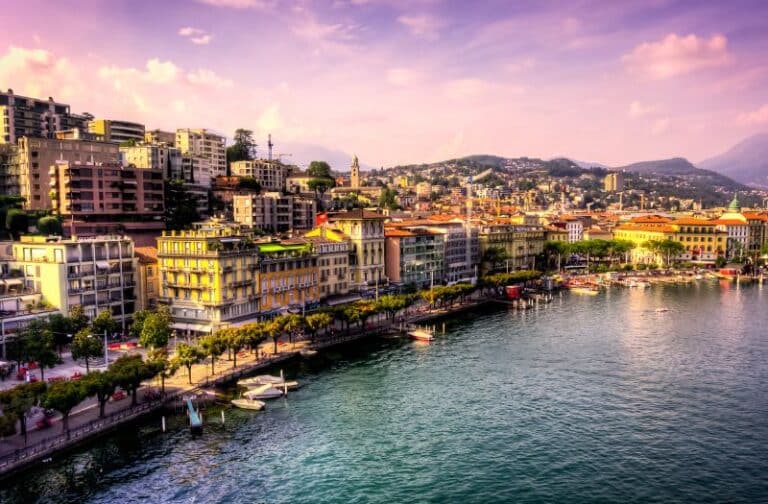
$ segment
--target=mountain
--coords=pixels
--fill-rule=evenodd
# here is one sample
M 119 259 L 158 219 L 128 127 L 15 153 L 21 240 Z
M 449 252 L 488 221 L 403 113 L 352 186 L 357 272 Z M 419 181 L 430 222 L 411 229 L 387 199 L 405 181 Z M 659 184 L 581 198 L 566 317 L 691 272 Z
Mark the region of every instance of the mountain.
M 714 157 L 698 163 L 698 167 L 721 173 L 745 184 L 763 187 L 768 187 L 768 133 L 760 133 L 745 139 L 724 153 Z
M 291 155 L 283 154 L 282 161 L 287 164 L 293 164 L 299 166 L 303 169 L 307 167 L 312 160 L 322 160 L 328 162 L 332 169 L 336 172 L 348 172 L 354 155 L 340 150 L 331 149 L 317 145 L 289 141 L 283 146 L 281 151 L 287 151 Z M 361 170 L 369 170 L 374 168 L 372 165 L 366 164 L 364 159 L 360 159 L 360 164 Z
M 586 169 L 597 168 L 601 168 L 606 169 L 610 166 L 598 162 L 586 161 L 582 161 L 571 158 L 568 158 L 564 156 L 558 156 L 550 160 L 554 160 L 562 158 L 566 158 L 568 159 L 580 167 Z
M 672 158 L 670 159 L 649 161 L 639 162 L 624 166 L 615 168 L 617 170 L 621 170 L 644 174 L 669 175 L 688 175 L 700 173 L 698 168 L 697 168 L 687 160 L 683 158 Z

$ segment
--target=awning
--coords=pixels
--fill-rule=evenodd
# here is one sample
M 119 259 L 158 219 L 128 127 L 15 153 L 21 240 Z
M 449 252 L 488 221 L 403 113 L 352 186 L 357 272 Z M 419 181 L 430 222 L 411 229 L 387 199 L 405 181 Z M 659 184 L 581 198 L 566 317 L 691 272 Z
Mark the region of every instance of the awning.
M 187 323 L 175 322 L 170 325 L 174 329 L 186 331 L 193 331 L 210 333 L 212 329 L 210 325 Z
M 12 285 L 21 285 L 23 284 L 23 280 L 21 279 L 15 278 L 17 279 L 8 279 L 4 280 L 4 283 L 9 286 Z
M 108 262 L 104 261 L 97 261 L 96 264 L 97 268 L 104 269 L 110 269 L 110 266 Z
M 326 304 L 329 306 L 334 306 L 342 304 L 349 303 L 360 300 L 362 296 L 355 294 L 353 295 L 343 296 L 326 300 Z

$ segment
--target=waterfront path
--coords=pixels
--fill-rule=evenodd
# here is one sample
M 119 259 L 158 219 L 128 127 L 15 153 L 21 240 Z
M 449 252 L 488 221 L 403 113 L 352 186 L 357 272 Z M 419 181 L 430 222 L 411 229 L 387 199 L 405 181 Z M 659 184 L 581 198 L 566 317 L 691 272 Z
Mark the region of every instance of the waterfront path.
M 0 477 L 39 460 L 43 460 L 60 450 L 70 448 L 94 436 L 108 432 L 173 402 L 187 394 L 194 393 L 205 387 L 225 384 L 261 369 L 267 368 L 296 357 L 302 348 L 321 349 L 397 330 L 382 316 L 377 316 L 364 327 L 353 327 L 347 332 L 336 327 L 321 334 L 312 344 L 307 340 L 300 340 L 293 343 L 279 343 L 278 352 L 273 354 L 274 346 L 272 342 L 264 342 L 254 351 L 241 351 L 238 355 L 236 369 L 233 361 L 227 359 L 225 354 L 216 361 L 215 373 L 211 373 L 210 357 L 192 367 L 191 380 L 185 368 L 179 369 L 175 375 L 165 380 L 165 394 L 162 399 L 149 400 L 146 396 L 149 390 L 157 391 L 160 387 L 160 379 L 156 378 L 144 383 L 137 393 L 137 405 L 132 407 L 130 398 L 106 403 L 105 418 L 98 417 L 98 404 L 94 398 L 89 398 L 74 409 L 69 418 L 70 433 L 68 437 L 62 432 L 60 414 L 53 418 L 53 426 L 43 429 L 36 429 L 30 424 L 26 441 L 18 434 L 5 438 L 0 438 Z M 452 307 L 428 310 L 424 305 L 410 308 L 397 318 L 401 325 L 417 323 L 469 309 L 485 302 L 484 297 L 462 303 L 455 303 Z

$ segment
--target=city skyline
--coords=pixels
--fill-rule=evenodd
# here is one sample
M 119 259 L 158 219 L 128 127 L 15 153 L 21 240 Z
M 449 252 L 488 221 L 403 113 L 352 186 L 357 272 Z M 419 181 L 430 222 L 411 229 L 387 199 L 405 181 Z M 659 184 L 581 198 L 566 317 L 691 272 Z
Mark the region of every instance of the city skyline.
M 763 22 L 768 7 L 758 2 L 736 2 L 727 6 L 713 2 L 578 2 L 563 6 L 550 2 L 486 2 L 468 8 L 460 2 L 429 0 L 415 2 L 364 0 L 325 2 L 238 0 L 192 0 L 168 2 L 29 2 L 10 7 L 10 16 L 22 20 L 25 12 L 46 12 L 73 37 L 19 23 L 9 26 L 0 38 L 0 83 L 22 95 L 54 98 L 71 105 L 73 112 L 90 112 L 99 117 L 139 121 L 151 128 L 209 127 L 231 136 L 236 127 L 251 128 L 262 145 L 270 132 L 278 141 L 278 152 L 294 153 L 293 163 L 329 152 L 356 153 L 370 167 L 431 161 L 478 153 L 549 158 L 561 155 L 615 166 L 648 159 L 683 156 L 697 162 L 720 153 L 743 138 L 768 129 L 768 65 L 762 56 L 768 41 Z

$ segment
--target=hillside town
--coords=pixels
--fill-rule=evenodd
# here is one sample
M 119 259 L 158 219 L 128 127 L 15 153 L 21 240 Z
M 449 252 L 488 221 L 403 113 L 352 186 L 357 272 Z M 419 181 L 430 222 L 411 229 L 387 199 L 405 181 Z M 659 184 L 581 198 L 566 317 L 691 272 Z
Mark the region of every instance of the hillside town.
M 238 130 L 230 147 L 225 136 L 203 128 L 180 128 L 175 131 L 149 130 L 142 124 L 74 114 L 66 103 L 16 95 L 10 90 L 0 93 L 0 181 L 5 238 L 0 251 L 0 338 L 3 358 L 8 342 L 29 323 L 81 307 L 89 319 L 107 310 L 117 322 L 120 334 L 126 335 L 135 312 L 166 306 L 178 335 L 197 336 L 286 313 L 293 313 L 432 286 L 474 282 L 488 273 L 552 268 L 552 251 L 562 257 L 563 245 L 573 245 L 557 267 L 582 266 L 584 255 L 605 256 L 606 244 L 623 247 L 622 267 L 660 265 L 666 261 L 707 268 L 733 261 L 744 267 L 757 267 L 765 257 L 768 240 L 768 209 L 742 207 L 737 194 L 717 189 L 729 204 L 709 207 L 694 199 L 661 195 L 636 188 L 641 177 L 629 172 L 582 168 L 568 160 L 508 159 L 478 156 L 428 165 L 362 171 L 357 156 L 343 169 L 317 160 L 303 170 L 273 155 L 270 135 L 266 157 L 257 157 L 251 131 Z M 609 267 L 593 260 L 593 267 Z

